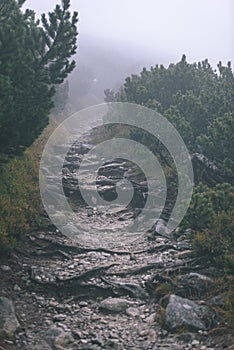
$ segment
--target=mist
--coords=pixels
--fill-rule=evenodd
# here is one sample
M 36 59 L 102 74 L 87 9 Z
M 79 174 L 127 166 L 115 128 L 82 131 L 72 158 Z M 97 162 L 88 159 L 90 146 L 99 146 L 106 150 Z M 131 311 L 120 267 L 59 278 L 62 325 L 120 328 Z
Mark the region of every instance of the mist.
M 74 104 L 79 95 L 79 102 L 77 108 L 83 107 L 88 104 L 102 101 L 104 96 L 103 90 L 107 88 L 117 90 L 123 83 L 125 78 L 131 74 L 140 72 L 142 68 L 157 64 L 167 64 L 178 62 L 183 54 L 186 54 L 188 62 L 196 62 L 207 58 L 214 68 L 220 60 L 225 64 L 229 61 L 233 62 L 234 52 L 234 34 L 232 16 L 234 12 L 234 4 L 232 0 L 166 0 L 162 1 L 156 0 L 117 0 L 100 0 L 96 1 L 84 0 L 71 0 L 72 9 L 79 12 L 79 26 L 78 48 L 76 57 L 77 67 L 70 77 L 70 94 Z M 60 0 L 41 1 L 40 3 L 36 0 L 28 0 L 24 6 L 33 9 L 39 17 L 42 12 L 50 12 Z

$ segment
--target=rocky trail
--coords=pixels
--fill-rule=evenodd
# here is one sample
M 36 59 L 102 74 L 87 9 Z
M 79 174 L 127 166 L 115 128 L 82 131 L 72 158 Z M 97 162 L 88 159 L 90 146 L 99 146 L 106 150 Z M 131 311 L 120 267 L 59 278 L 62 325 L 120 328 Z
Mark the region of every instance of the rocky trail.
M 45 229 L 33 232 L 26 236 L 8 260 L 0 260 L 0 350 L 13 350 L 17 349 L 34 350 L 70 350 L 131 349 L 135 350 L 198 349 L 233 349 L 233 336 L 232 331 L 221 311 L 224 305 L 227 292 L 224 283 L 222 272 L 213 267 L 207 258 L 199 258 L 194 255 L 189 238 L 189 231 L 179 236 L 175 234 L 167 236 L 164 230 L 164 221 L 160 219 L 152 230 L 131 241 L 125 246 L 107 247 L 82 245 L 65 236 L 52 225 L 48 224 Z M 131 219 L 139 208 L 131 207 L 116 214 L 114 221 L 100 215 L 77 199 L 76 206 L 77 213 L 97 225 L 105 223 L 116 229 Z M 106 165 L 107 173 L 100 173 L 99 186 L 104 196 L 112 196 L 117 179 L 127 170 L 121 160 L 115 160 Z M 73 176 L 76 162 L 80 159 L 82 153 L 80 148 L 76 149 L 76 153 L 70 154 L 70 166 L 67 165 L 64 177 L 64 192 L 72 199 L 77 198 L 78 185 Z M 140 203 L 147 190 L 143 182 L 135 178 L 136 202 Z M 90 190 L 94 184 L 88 184 Z

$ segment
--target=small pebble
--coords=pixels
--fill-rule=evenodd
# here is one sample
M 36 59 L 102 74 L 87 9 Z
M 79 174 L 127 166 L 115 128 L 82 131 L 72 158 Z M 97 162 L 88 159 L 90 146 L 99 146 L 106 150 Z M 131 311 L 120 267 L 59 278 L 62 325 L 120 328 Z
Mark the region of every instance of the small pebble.
M 53 317 L 53 321 L 56 322 L 60 322 L 65 320 L 67 316 L 64 314 L 58 314 L 59 315 L 56 315 Z
M 15 290 L 13 291 L 21 291 L 21 288 L 16 284 L 15 284 L 13 289 Z
M 194 339 L 191 344 L 193 346 L 199 345 L 200 343 L 198 340 Z
M 126 310 L 126 314 L 131 317 L 135 317 L 139 316 L 139 310 L 136 308 L 130 307 Z
M 84 307 L 88 306 L 88 303 L 85 301 L 81 301 L 79 304 L 80 307 Z
M 11 271 L 11 268 L 10 267 L 6 265 L 2 265 L 1 268 L 2 271 L 7 272 Z

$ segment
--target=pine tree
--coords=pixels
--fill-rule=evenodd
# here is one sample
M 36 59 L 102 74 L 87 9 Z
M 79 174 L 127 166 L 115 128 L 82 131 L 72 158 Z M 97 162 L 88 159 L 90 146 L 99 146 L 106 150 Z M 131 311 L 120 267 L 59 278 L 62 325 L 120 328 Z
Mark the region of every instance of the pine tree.
M 55 86 L 62 83 L 75 67 L 75 61 L 71 60 L 76 51 L 77 30 L 78 14 L 69 12 L 70 0 L 62 0 L 61 6 L 57 5 L 54 11 L 47 15 L 43 14 L 40 21 L 35 19 L 35 13 L 31 10 L 22 11 L 21 7 L 24 1 L 7 0 L 0 0 L 0 159 L 17 154 L 21 154 L 24 149 L 32 144 L 48 123 L 48 116 L 53 104 L 52 100 L 55 93 Z

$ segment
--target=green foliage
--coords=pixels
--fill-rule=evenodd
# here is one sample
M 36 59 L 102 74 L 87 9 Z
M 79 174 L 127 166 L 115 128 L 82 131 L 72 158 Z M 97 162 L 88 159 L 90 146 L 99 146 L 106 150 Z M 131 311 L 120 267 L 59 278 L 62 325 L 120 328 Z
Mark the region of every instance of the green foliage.
M 164 115 L 175 128 L 176 128 L 180 135 L 182 137 L 188 148 L 191 148 L 194 142 L 194 137 L 192 127 L 189 121 L 188 121 L 181 115 L 180 111 L 176 107 L 172 106 L 164 113 Z
M 177 64 L 170 64 L 167 69 L 162 65 L 157 65 L 148 70 L 144 68 L 140 74 L 128 77 L 120 90 L 116 93 L 110 90 L 106 90 L 106 101 L 124 101 L 140 104 L 158 111 L 171 122 L 180 134 L 191 153 L 202 153 L 201 162 L 194 162 L 196 180 L 202 179 L 203 183 L 199 183 L 195 188 L 190 207 L 182 224 L 182 228 L 191 228 L 194 234 L 193 245 L 198 254 L 207 254 L 229 270 L 233 270 L 233 222 L 234 202 L 233 180 L 234 160 L 233 156 L 234 142 L 234 76 L 230 61 L 225 67 L 220 61 L 216 70 L 212 68 L 207 59 L 201 62 L 190 64 L 186 61 L 186 57 L 184 54 Z M 145 145 L 158 156 L 166 174 L 169 178 L 167 182 L 170 194 L 174 191 L 176 196 L 177 181 L 173 163 L 160 142 L 149 135 L 132 130 L 132 137 Z M 203 164 L 202 159 L 208 160 Z M 207 184 L 212 185 L 211 189 Z
M 225 116 L 214 119 L 212 123 L 208 127 L 207 133 L 200 136 L 197 140 L 199 145 L 201 145 L 204 154 L 210 159 L 214 161 L 221 166 L 231 175 L 233 174 L 234 166 L 234 130 L 234 120 L 233 115 L 229 114 L 223 115 Z
M 233 216 L 234 212 L 231 213 L 232 216 L 224 212 L 220 212 L 214 219 L 213 223 L 209 227 L 202 231 L 195 232 L 193 243 L 196 252 L 200 255 L 207 255 L 220 265 L 223 266 L 227 265 L 227 260 L 228 262 L 230 257 L 234 252 L 233 246 L 234 244 L 234 233 L 233 235 L 234 225 Z
M 212 224 L 215 214 L 212 203 L 210 199 L 210 192 L 207 186 L 201 183 L 195 188 L 192 198 L 188 211 L 183 223 L 184 225 L 186 222 L 186 226 L 196 231 L 202 230 L 206 228 L 211 222 Z
M 21 158 L 13 158 L 1 171 L 0 196 L 0 252 L 2 252 L 13 247 L 22 234 L 27 233 L 31 228 L 39 223 L 39 218 L 43 211 L 40 199 L 39 188 L 37 182 L 38 174 L 37 176 L 38 167 L 33 160 L 30 154 L 26 154 Z
M 206 185 L 199 183 L 195 188 L 187 215 L 184 219 L 184 223 L 191 228 L 196 231 L 204 230 L 208 226 L 212 225 L 218 213 L 224 212 L 227 213 L 234 211 L 234 191 L 233 186 L 227 183 L 222 184 L 218 184 L 215 188 L 210 188 Z
M 34 11 L 28 10 L 23 13 L 20 7 L 24 1 L 7 0 L 0 0 L 0 161 L 10 156 L 20 154 L 27 147 L 31 145 L 48 123 L 49 112 L 53 105 L 52 98 L 55 92 L 54 85 L 62 83 L 75 66 L 75 62 L 69 60 L 76 51 L 77 24 L 77 13 L 71 14 L 69 10 L 70 0 L 63 0 L 61 6 L 57 5 L 54 11 L 42 16 L 41 21 L 36 20 Z
M 198 255 L 207 255 L 222 266 L 226 266 L 229 260 L 229 267 L 231 266 L 230 261 L 231 257 L 234 253 L 234 189 L 229 183 L 219 184 L 214 188 L 209 188 L 205 185 L 200 183 L 195 189 L 192 199 L 191 204 L 183 223 L 183 227 L 189 227 L 194 231 L 193 242 L 193 246 Z
M 0 0 L 0 163 L 8 163 L 0 166 L 0 251 L 2 252 L 12 248 L 20 236 L 28 231 L 38 223 L 43 210 L 40 197 L 38 181 L 39 156 L 42 149 L 39 141 L 21 157 L 23 150 L 32 144 L 49 122 L 48 116 L 53 104 L 53 97 L 57 89 L 63 97 L 66 93 L 68 88 L 66 84 L 60 89 L 54 87 L 62 83 L 75 66 L 75 62 L 70 59 L 76 53 L 77 23 L 77 13 L 70 14 L 70 0 L 62 0 L 61 6 L 57 5 L 54 11 L 47 15 L 43 14 L 41 20 L 36 20 L 34 11 L 28 9 L 24 12 L 20 9 L 25 0 Z
M 171 294 L 172 290 L 172 286 L 169 283 L 165 282 L 160 284 L 155 288 L 154 295 L 157 299 L 159 299 L 166 296 L 166 295 Z
M 41 226 L 43 222 L 44 210 L 40 195 L 38 174 L 41 155 L 48 138 L 55 128 L 57 124 L 51 122 L 49 125 L 31 147 L 26 150 L 23 156 L 11 159 L 5 166 L 0 168 L 0 176 L 1 180 L 0 185 L 0 254 L 3 254 L 9 251 L 16 246 L 18 240 L 24 235 L 30 231 Z
M 225 260 L 224 262 L 225 268 L 225 272 L 228 274 L 234 275 L 234 255 L 229 255 L 231 256 L 225 256 Z
M 217 71 L 212 68 L 207 59 L 201 62 L 190 64 L 186 61 L 186 57 L 184 54 L 181 60 L 175 64 L 170 64 L 167 69 L 162 65 L 157 65 L 147 70 L 145 67 L 139 75 L 133 75 L 127 78 L 122 88 L 116 93 L 110 90 L 105 91 L 106 97 L 106 101 L 125 101 L 139 104 L 156 110 L 164 115 L 179 131 L 189 149 L 193 152 L 198 152 L 202 148 L 205 154 L 214 159 L 219 158 L 224 162 L 224 158 L 228 164 L 234 160 L 229 157 L 224 157 L 224 152 L 228 153 L 233 145 L 233 121 L 234 99 L 234 77 L 230 62 L 226 67 L 219 63 Z M 221 133 L 224 141 L 219 144 Z M 232 140 L 230 145 L 226 145 L 227 140 Z M 215 150 L 219 143 L 218 152 L 216 155 Z M 217 135 L 213 140 L 214 134 Z M 209 148 L 206 149 L 209 143 Z

